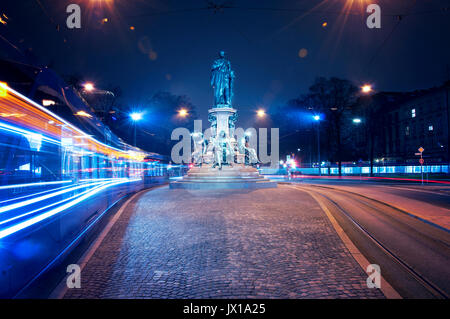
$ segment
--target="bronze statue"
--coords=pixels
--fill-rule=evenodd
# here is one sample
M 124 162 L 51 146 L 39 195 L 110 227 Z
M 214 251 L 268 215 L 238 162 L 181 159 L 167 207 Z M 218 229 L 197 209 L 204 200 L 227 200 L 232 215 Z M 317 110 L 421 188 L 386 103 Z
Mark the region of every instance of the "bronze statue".
M 231 65 L 229 61 L 225 58 L 225 51 L 220 51 L 219 56 L 213 63 L 211 71 L 211 85 L 214 91 L 214 107 L 231 107 L 231 105 L 233 94 L 233 89 L 234 73 L 231 69 Z

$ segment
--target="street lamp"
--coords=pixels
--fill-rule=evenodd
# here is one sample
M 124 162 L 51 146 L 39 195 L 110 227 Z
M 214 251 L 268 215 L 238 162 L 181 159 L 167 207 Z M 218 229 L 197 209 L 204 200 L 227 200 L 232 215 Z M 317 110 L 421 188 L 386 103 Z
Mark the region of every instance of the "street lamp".
M 320 163 L 320 134 L 319 121 L 321 120 L 321 116 L 316 114 L 316 115 L 313 116 L 314 121 L 318 122 L 317 123 L 317 143 L 318 161 L 316 162 Z M 321 168 L 319 163 L 319 176 L 321 176 Z
M 257 114 L 257 116 L 261 118 L 265 117 L 266 114 L 264 109 L 260 109 L 256 112 Z
M 355 118 L 351 121 L 356 124 L 357 124 L 361 123 L 361 119 L 359 118 Z
M 185 117 L 189 114 L 188 113 L 187 109 L 183 108 L 179 110 L 178 111 L 178 115 L 181 117 Z
M 134 145 L 136 148 L 136 132 L 137 122 L 143 118 L 142 113 L 134 112 L 130 114 L 130 118 L 131 118 L 134 124 Z
M 367 94 L 373 91 L 372 86 L 370 84 L 366 84 L 362 86 L 361 89 L 362 93 Z
M 95 87 L 94 87 L 93 83 L 89 82 L 86 82 L 83 86 L 85 90 L 89 92 L 93 91 Z
M 142 118 L 142 113 L 138 113 L 134 112 L 130 114 L 131 119 L 135 122 L 141 120 Z

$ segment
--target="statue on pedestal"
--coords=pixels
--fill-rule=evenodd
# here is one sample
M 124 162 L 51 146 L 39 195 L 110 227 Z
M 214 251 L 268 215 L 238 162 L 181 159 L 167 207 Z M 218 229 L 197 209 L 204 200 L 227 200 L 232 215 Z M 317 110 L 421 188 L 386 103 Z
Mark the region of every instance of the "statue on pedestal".
M 225 57 L 225 52 L 220 50 L 219 56 L 213 63 L 211 71 L 211 85 L 214 91 L 214 107 L 231 107 L 231 103 L 233 95 L 233 91 L 234 73 L 231 69 L 231 65 L 229 61 Z
M 199 131 L 191 135 L 194 145 L 192 156 L 193 164 L 185 176 L 180 180 L 170 182 L 170 188 L 199 189 L 218 189 L 237 188 L 254 189 L 276 187 L 276 183 L 263 177 L 253 165 L 258 162 L 257 151 L 250 145 L 250 139 L 240 138 L 241 129 L 236 129 L 237 111 L 233 106 L 233 90 L 235 76 L 229 61 L 225 57 L 225 52 L 221 51 L 213 63 L 211 70 L 211 84 L 214 95 L 214 104 L 208 111 L 208 119 L 211 127 L 205 131 L 203 136 Z

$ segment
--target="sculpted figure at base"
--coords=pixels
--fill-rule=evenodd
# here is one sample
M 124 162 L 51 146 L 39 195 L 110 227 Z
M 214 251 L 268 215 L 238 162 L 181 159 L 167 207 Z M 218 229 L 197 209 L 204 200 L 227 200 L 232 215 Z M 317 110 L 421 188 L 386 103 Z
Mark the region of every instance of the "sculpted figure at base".
M 213 167 L 217 167 L 218 166 L 220 170 L 225 162 L 226 163 L 231 166 L 233 162 L 234 156 L 234 151 L 229 139 L 224 131 L 219 132 L 219 136 L 213 139 L 214 164 Z
M 255 149 L 250 147 L 250 145 L 247 137 L 243 138 L 242 138 L 239 144 L 239 149 L 242 154 L 246 154 L 246 161 L 244 162 L 251 164 L 255 164 L 259 162 L 257 155 L 257 153 Z M 248 162 L 247 160 L 248 158 Z
M 194 150 L 192 154 L 192 162 L 196 165 L 200 165 L 200 167 L 202 163 L 202 159 L 204 152 L 206 148 L 205 141 L 202 133 L 193 133 L 192 135 L 194 147 Z
M 256 151 L 255 149 L 250 147 L 248 142 L 245 142 L 244 150 L 248 152 L 249 163 L 252 164 L 254 164 L 259 162 Z

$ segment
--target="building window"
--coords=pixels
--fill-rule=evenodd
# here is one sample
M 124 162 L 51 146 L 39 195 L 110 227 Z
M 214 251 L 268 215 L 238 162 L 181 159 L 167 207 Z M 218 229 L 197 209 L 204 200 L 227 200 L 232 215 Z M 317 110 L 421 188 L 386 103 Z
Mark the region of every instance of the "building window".
M 429 125 L 428 127 L 428 131 L 433 131 L 434 127 L 433 129 L 433 125 Z
M 416 109 L 414 108 L 415 109 L 411 109 L 411 117 L 414 118 L 416 117 Z
M 406 126 L 405 131 L 405 135 L 408 136 L 410 135 L 410 130 L 409 126 Z

